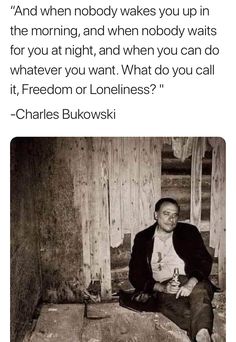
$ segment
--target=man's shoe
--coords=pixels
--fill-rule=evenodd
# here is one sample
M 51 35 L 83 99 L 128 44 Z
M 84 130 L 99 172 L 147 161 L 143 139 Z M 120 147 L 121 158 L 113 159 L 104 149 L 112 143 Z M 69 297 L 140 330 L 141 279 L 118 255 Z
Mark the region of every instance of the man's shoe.
M 211 338 L 212 342 L 221 342 L 226 340 L 222 339 L 222 337 L 217 333 L 213 333 L 211 336 Z
M 196 341 L 199 342 L 211 342 L 211 338 L 208 330 L 204 328 L 200 330 L 199 330 L 196 336 Z

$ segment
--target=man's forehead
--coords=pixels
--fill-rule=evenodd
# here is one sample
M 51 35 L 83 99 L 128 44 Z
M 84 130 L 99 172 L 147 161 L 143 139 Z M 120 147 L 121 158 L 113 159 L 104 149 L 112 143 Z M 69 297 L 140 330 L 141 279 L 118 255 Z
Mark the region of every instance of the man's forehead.
M 178 213 L 179 211 L 178 207 L 176 207 L 178 206 L 174 204 L 169 202 L 165 202 L 161 205 L 160 210 L 161 211 L 168 211 L 174 213 Z

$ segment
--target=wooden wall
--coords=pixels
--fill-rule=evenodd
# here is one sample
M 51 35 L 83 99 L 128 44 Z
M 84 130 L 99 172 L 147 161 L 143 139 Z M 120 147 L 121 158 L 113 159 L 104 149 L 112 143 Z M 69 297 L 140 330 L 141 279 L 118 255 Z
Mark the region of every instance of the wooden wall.
M 156 200 L 161 195 L 161 153 L 160 140 L 152 138 L 77 138 L 78 148 L 78 154 L 73 157 L 73 164 L 75 205 L 81 209 L 80 216 L 82 226 L 83 246 L 83 261 L 86 286 L 92 281 L 100 280 L 102 297 L 108 299 L 111 295 L 111 262 L 110 247 L 115 248 L 121 245 L 125 234 L 130 234 L 131 238 L 140 230 L 153 223 L 153 207 Z
M 218 258 L 218 263 L 219 285 L 221 288 L 225 288 L 226 284 L 226 214 L 225 210 L 226 200 L 226 151 L 225 140 L 218 138 L 210 138 L 209 141 L 212 147 L 213 151 L 212 163 L 211 186 L 211 208 L 210 231 L 210 246 L 215 247 L 215 254 Z
M 27 140 L 31 147 L 30 153 L 26 147 L 22 152 L 22 168 L 31 165 L 32 159 L 35 166 L 35 172 L 31 179 L 24 181 L 23 171 L 18 180 L 19 184 L 23 180 L 24 187 L 20 188 L 19 197 L 27 191 L 33 197 L 37 229 L 39 233 L 40 251 L 40 260 L 42 275 L 43 299 L 50 299 L 48 295 L 54 296 L 54 301 L 58 300 L 57 288 L 61 289 L 60 293 L 66 293 L 66 300 L 76 301 L 76 295 L 71 294 L 71 288 L 65 288 L 73 278 L 78 279 L 81 286 L 87 287 L 91 281 L 99 281 L 101 285 L 101 294 L 104 299 L 111 298 L 111 265 L 115 266 L 114 255 L 125 255 L 124 264 L 128 265 L 128 260 L 133 239 L 136 233 L 153 223 L 154 204 L 162 196 L 172 196 L 180 202 L 182 219 L 198 225 L 201 231 L 208 231 L 210 235 L 210 246 L 215 249 L 215 254 L 219 259 L 219 275 L 220 285 L 224 288 L 225 280 L 225 145 L 223 139 L 191 138 L 88 138 L 33 138 Z
M 212 155 L 210 146 L 207 147 L 203 158 L 192 157 L 192 155 L 183 160 L 174 156 L 174 152 L 171 144 L 163 144 L 162 148 L 161 173 L 161 191 L 163 197 L 169 196 L 175 198 L 178 202 L 181 208 L 180 216 L 180 220 L 190 220 L 190 209 L 192 213 L 191 222 L 203 226 L 208 223 L 208 229 L 209 231 L 210 211 L 211 181 Z M 197 222 L 193 217 L 198 215 Z M 191 198 L 198 197 L 191 201 Z M 193 189 L 191 193 L 191 188 Z
M 78 143 L 78 163 L 74 160 L 76 171 L 74 194 L 75 193 L 75 204 L 81 209 L 81 215 L 83 242 L 83 255 L 86 286 L 93 280 L 101 280 L 102 298 L 109 298 L 111 294 L 111 265 L 116 264 L 113 260 L 113 254 L 115 250 L 118 256 L 124 249 L 124 237 L 130 236 L 130 247 L 136 233 L 153 223 L 154 204 L 160 197 L 167 196 L 174 197 L 181 205 L 181 215 L 180 219 L 197 225 L 201 231 L 208 231 L 210 235 L 210 246 L 214 248 L 216 257 L 223 247 L 216 243 L 212 243 L 212 235 L 217 230 L 217 238 L 224 230 L 222 218 L 216 229 L 213 221 L 217 220 L 215 212 L 220 204 L 219 201 L 224 191 L 224 180 L 219 189 L 214 189 L 215 173 L 219 171 L 219 164 L 224 165 L 224 142 L 220 139 L 216 139 L 217 150 L 220 155 L 217 160 L 217 171 L 214 169 L 215 161 L 214 156 L 215 150 L 206 138 L 173 138 L 176 140 L 157 138 L 79 138 Z M 127 263 L 130 251 L 125 250 L 124 257 Z M 221 212 L 222 217 L 225 209 L 223 205 Z M 215 205 L 210 204 L 214 201 Z
M 137 232 L 153 223 L 153 216 L 154 204 L 161 195 L 161 141 L 157 138 L 34 138 L 34 157 L 37 165 L 36 182 L 37 211 L 40 218 L 38 225 L 40 236 L 40 255 L 42 271 L 43 293 L 44 300 L 62 301 L 61 292 L 66 292 L 64 302 L 68 299 L 68 293 L 71 289 L 67 286 L 73 277 L 81 281 L 81 268 L 82 266 L 84 287 L 88 287 L 91 281 L 99 281 L 101 285 L 101 294 L 104 299 L 111 297 L 111 250 L 120 246 L 124 241 L 125 235 L 130 246 L 132 239 Z M 68 300 L 77 300 L 71 294 Z
M 33 156 L 33 145 L 26 139 L 17 138 L 11 141 L 11 299 L 11 342 L 21 341 L 23 337 L 34 312 L 37 304 L 41 296 L 42 286 L 41 272 L 39 259 L 39 234 L 37 224 L 37 218 L 36 207 L 34 175 L 36 170 Z M 3 275 L 1 280 L 4 281 Z

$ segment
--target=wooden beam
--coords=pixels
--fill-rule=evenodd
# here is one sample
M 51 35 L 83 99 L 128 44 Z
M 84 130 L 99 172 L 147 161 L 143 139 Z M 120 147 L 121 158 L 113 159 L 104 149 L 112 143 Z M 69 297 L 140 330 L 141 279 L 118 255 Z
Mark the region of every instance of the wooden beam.
M 160 138 L 151 138 L 151 145 L 150 149 L 152 162 L 152 171 L 151 184 L 153 191 L 152 216 L 153 215 L 154 207 L 155 203 L 161 198 L 161 169 L 162 163 L 161 159 L 162 147 L 162 139 Z
M 122 242 L 122 238 L 121 205 L 121 182 L 120 178 L 121 166 L 121 138 L 110 138 L 108 144 L 109 144 L 108 148 L 109 148 L 108 154 L 109 162 L 109 199 L 110 221 L 110 239 L 111 247 L 118 247 Z
M 140 204 L 139 208 L 140 212 L 140 226 L 142 230 L 152 224 L 153 220 L 153 193 L 151 187 L 150 188 L 151 182 L 150 182 L 152 175 L 152 162 L 150 154 L 150 138 L 140 138 L 140 162 L 139 166 L 140 170 L 140 184 L 139 182 L 140 190 Z
M 139 194 L 140 190 L 139 183 L 139 175 L 140 171 L 139 167 L 140 159 L 140 155 L 139 148 L 140 150 L 139 138 L 130 138 L 129 145 L 130 172 L 130 216 L 132 219 L 130 220 L 131 240 L 131 247 L 133 244 L 133 240 L 135 236 L 142 227 L 140 227 L 140 222 L 139 215 L 140 217 L 139 206 Z
M 219 286 L 221 289 L 225 289 L 226 287 L 226 241 L 225 230 L 222 230 L 221 233 L 221 237 L 219 243 L 218 262 L 218 272 Z
M 100 182 L 99 181 L 100 189 L 100 200 L 98 204 L 99 208 L 99 217 L 100 239 L 100 257 L 101 279 L 101 297 L 106 300 L 111 298 L 111 276 L 110 253 L 110 238 L 109 213 L 108 190 L 108 155 L 107 138 L 100 138 L 100 153 L 99 174 L 98 174 Z
M 219 270 L 219 284 L 223 289 L 225 286 L 225 272 L 226 274 L 225 266 L 225 236 L 226 228 L 225 205 L 226 198 L 225 187 L 225 147 L 225 143 L 223 139 L 219 138 L 212 138 L 208 140 L 213 148 L 212 161 L 212 172 L 211 195 L 211 207 L 210 230 L 210 246 L 215 248 L 215 256 L 218 256 Z
M 100 209 L 99 204 L 101 200 L 100 195 L 100 178 L 99 180 L 100 172 L 100 157 L 101 159 L 100 152 L 101 154 L 100 147 L 100 138 L 91 138 L 91 161 L 92 169 L 90 181 L 90 194 L 89 198 L 90 208 L 90 237 L 91 245 L 90 243 L 91 265 L 91 280 L 93 281 L 97 280 L 101 280 L 100 254 L 101 252 L 100 243 L 101 235 L 100 230 L 99 211 Z
M 203 148 L 201 140 L 201 138 L 194 138 L 193 142 L 192 151 L 191 174 L 191 190 L 190 213 L 190 222 L 198 227 L 199 227 L 201 220 L 201 196 L 202 174 L 202 164 Z
M 75 158 L 74 165 L 75 170 L 74 189 L 74 201 L 75 207 L 79 212 L 78 216 L 79 220 L 78 224 L 81 225 L 82 232 L 83 254 L 83 271 L 85 284 L 86 288 L 90 283 L 91 279 L 91 275 L 90 244 L 90 239 L 89 216 L 89 209 L 88 196 L 89 192 L 88 181 L 88 170 L 90 167 L 88 164 L 88 153 L 86 139 L 84 138 L 78 138 L 75 143 L 79 152 L 73 157 Z
M 130 138 L 121 138 L 121 170 L 120 174 L 121 186 L 121 211 L 122 233 L 122 240 L 123 238 L 125 233 L 129 233 L 130 231 L 130 210 L 131 205 L 130 192 L 130 177 L 129 170 L 131 166 L 130 164 L 129 155 L 129 142 Z
M 139 185 L 140 187 L 140 225 L 142 229 L 152 224 L 154 220 L 154 206 L 157 201 L 161 196 L 161 158 L 162 140 L 159 138 L 140 138 L 140 181 Z

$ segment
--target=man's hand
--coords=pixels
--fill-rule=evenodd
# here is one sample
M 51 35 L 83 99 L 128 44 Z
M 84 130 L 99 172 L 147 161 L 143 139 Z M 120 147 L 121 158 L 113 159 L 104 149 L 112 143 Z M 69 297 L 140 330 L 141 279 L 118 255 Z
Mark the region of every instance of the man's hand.
M 195 278 L 194 277 L 190 278 L 187 282 L 187 283 L 180 287 L 178 291 L 177 290 L 176 299 L 177 299 L 181 296 L 182 296 L 186 297 L 190 295 L 193 289 L 197 283 L 199 281 Z
M 166 284 L 166 286 L 165 293 L 174 294 L 176 294 L 178 292 L 180 283 L 179 281 L 171 280 Z
M 179 281 L 171 280 L 166 284 L 164 284 L 157 282 L 154 286 L 154 291 L 162 292 L 170 294 L 176 294 L 178 292 L 180 283 Z
M 146 303 L 147 302 L 149 298 L 149 294 L 147 293 L 140 293 L 135 295 L 134 295 L 132 299 L 138 302 Z

